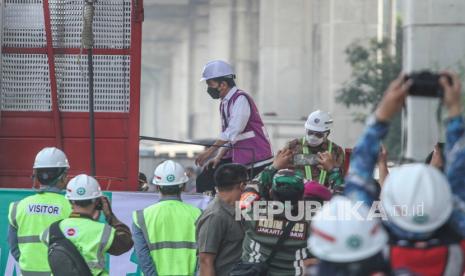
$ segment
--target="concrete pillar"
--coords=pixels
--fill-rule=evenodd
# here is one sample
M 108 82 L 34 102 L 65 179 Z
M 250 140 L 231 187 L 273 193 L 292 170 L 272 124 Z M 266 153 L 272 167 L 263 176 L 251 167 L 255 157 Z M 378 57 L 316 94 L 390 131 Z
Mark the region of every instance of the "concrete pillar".
M 375 0 L 351 0 L 347 1 L 327 0 L 292 0 L 288 1 L 272 0 L 262 0 L 260 4 L 260 51 L 259 102 L 265 112 L 270 112 L 278 114 L 272 121 L 281 120 L 284 126 L 287 118 L 294 121 L 290 124 L 300 129 L 297 133 L 304 134 L 303 125 L 296 124 L 296 120 L 306 118 L 310 112 L 319 109 L 331 112 L 335 122 L 331 138 L 337 143 L 345 147 L 353 147 L 361 132 L 363 125 L 352 122 L 352 111 L 335 102 L 337 91 L 350 76 L 351 69 L 346 60 L 345 49 L 356 40 L 367 41 L 378 36 L 380 23 L 379 8 L 383 1 Z M 296 131 L 292 131 L 288 126 L 279 131 L 274 131 L 281 137 L 286 137 L 285 130 L 291 135 L 295 135 Z M 275 148 L 280 147 L 284 144 L 283 139 L 279 138 L 274 142 Z
M 209 36 L 209 17 L 210 6 L 208 2 L 196 4 L 192 8 L 192 15 L 190 21 L 190 49 L 189 58 L 190 62 L 189 81 L 189 91 L 187 96 L 189 99 L 189 113 L 188 136 L 192 139 L 202 139 L 216 137 L 220 127 L 218 111 L 218 101 L 213 101 L 206 92 L 206 84 L 203 82 L 199 82 L 203 66 L 209 61 L 209 48 L 211 43 Z
M 237 83 L 239 87 L 254 96 L 258 95 L 258 68 L 259 42 L 258 38 L 259 34 L 259 0 L 233 0 L 232 20 L 231 43 L 231 55 L 230 60 L 234 65 L 237 77 Z
M 273 0 L 261 0 L 260 5 L 259 66 L 260 70 L 259 81 L 259 93 L 258 102 L 264 113 L 276 113 L 279 118 L 299 118 L 305 115 L 313 104 L 310 85 L 312 78 L 310 71 L 311 66 L 309 61 L 311 29 L 309 18 L 309 1 L 303 0 L 291 0 L 287 1 Z
M 313 72 L 318 77 L 313 88 L 314 93 L 319 93 L 314 109 L 320 108 L 332 113 L 334 121 L 332 136 L 335 142 L 345 147 L 353 147 L 360 136 L 363 125 L 353 121 L 353 113 L 361 110 L 349 109 L 340 104 L 336 103 L 337 91 L 350 79 L 351 67 L 346 61 L 347 57 L 345 51 L 350 44 L 356 41 L 367 43 L 370 39 L 382 36 L 383 1 L 363 0 L 338 1 L 334 0 L 317 0 L 313 2 L 314 33 L 313 42 L 315 46 L 313 50 Z
M 465 8 L 465 2 L 461 0 L 426 0 L 422 1 L 406 0 L 404 4 L 404 71 L 409 72 L 427 69 L 437 71 L 446 68 L 457 68 L 465 64 L 465 22 L 463 15 Z M 408 116 L 406 121 L 407 129 L 407 140 L 406 157 L 416 160 L 423 160 L 441 138 L 436 117 L 438 101 L 434 99 L 409 97 L 407 104 Z
M 189 39 L 188 39 L 187 30 L 181 34 L 180 42 L 175 47 L 174 55 L 172 56 L 171 79 L 171 100 L 169 105 L 170 107 L 168 111 L 171 116 L 167 117 L 168 114 L 163 114 L 161 118 L 166 127 L 167 122 L 167 118 L 169 118 L 170 127 L 174 132 L 171 137 L 174 139 L 179 139 L 183 140 L 188 138 L 188 105 L 189 81 Z

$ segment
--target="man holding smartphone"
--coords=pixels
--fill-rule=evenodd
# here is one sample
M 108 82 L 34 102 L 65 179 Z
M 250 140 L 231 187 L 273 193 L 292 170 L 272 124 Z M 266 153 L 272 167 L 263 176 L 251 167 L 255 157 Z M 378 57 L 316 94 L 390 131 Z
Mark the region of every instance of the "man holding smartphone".
M 93 276 L 94 275 L 108 275 L 105 264 L 105 255 L 107 252 L 112 255 L 120 255 L 130 250 L 133 245 L 132 236 L 128 226 L 123 223 L 116 218 L 111 209 L 109 201 L 102 193 L 97 180 L 90 176 L 82 174 L 71 179 L 66 188 L 66 193 L 65 197 L 70 201 L 73 210 L 71 216 L 59 222 L 58 226 L 65 237 L 72 242 L 87 264 Z M 49 246 L 49 239 L 50 227 L 44 231 L 40 238 L 43 243 Z M 55 270 L 62 271 L 67 268 L 59 267 L 55 267 L 50 263 L 52 271 L 56 276 L 61 274 Z M 97 221 L 102 211 L 108 224 L 102 223 Z
M 293 154 L 293 163 L 295 170 L 300 172 L 307 181 L 313 180 L 330 187 L 334 189 L 337 185 L 342 184 L 341 181 L 343 175 L 344 153 L 344 149 L 328 139 L 333 121 L 329 113 L 319 110 L 310 113 L 305 124 L 306 135 L 299 139 L 295 139 L 291 141 L 286 145 L 286 149 L 290 149 Z

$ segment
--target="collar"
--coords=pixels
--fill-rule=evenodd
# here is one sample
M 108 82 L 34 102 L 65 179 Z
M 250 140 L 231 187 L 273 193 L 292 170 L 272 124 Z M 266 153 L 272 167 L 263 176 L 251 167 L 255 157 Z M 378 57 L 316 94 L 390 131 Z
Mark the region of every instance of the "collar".
M 239 89 L 235 86 L 231 88 L 227 94 L 223 99 L 222 101 L 225 102 L 229 101 L 232 97 L 238 90 Z
M 70 216 L 70 218 L 83 218 L 93 220 L 93 219 L 90 215 L 78 213 L 72 212 Z
M 232 216 L 234 217 L 235 215 L 235 209 L 234 207 L 230 205 L 225 202 L 217 195 L 214 200 L 228 213 Z
M 41 185 L 37 192 L 42 193 L 46 192 L 49 193 L 53 193 L 62 194 L 63 192 L 63 190 L 58 188 L 55 186 L 49 186 Z
M 176 195 L 175 197 L 174 195 L 164 196 L 162 195 L 159 201 L 160 202 L 169 200 L 173 200 L 182 201 L 181 197 Z

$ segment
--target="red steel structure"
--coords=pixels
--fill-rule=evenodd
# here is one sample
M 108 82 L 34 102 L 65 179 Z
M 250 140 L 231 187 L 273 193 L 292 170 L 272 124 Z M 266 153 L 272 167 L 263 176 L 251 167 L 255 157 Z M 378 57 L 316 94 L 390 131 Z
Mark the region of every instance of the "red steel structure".
M 5 0 L 3 7 L 1 53 L 0 166 L 0 188 L 30 188 L 33 161 L 36 153 L 43 147 L 54 146 L 63 149 L 68 156 L 71 168 L 69 174 L 90 173 L 90 143 L 88 103 L 87 59 L 85 50 L 79 56 L 82 24 L 82 7 L 85 1 L 39 0 Z M 94 81 L 96 148 L 96 173 L 102 187 L 113 190 L 136 190 L 138 177 L 141 55 L 141 44 L 143 13 L 143 0 L 100 0 L 95 3 L 94 30 Z

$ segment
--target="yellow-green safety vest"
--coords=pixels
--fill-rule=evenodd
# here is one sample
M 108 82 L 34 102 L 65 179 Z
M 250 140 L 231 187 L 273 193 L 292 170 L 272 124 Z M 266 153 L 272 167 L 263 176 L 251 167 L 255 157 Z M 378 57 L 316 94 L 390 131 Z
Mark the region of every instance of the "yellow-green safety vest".
M 136 226 L 140 228 L 147 243 L 150 251 L 151 256 L 156 268 L 157 275 L 195 275 L 197 264 L 197 248 L 195 236 L 195 224 L 201 213 L 201 210 L 179 200 L 165 200 L 144 209 L 133 212 L 133 220 Z
M 310 165 L 306 165 L 304 166 L 305 170 L 305 178 L 308 180 L 313 180 L 311 167 Z M 323 170 L 320 170 L 319 183 L 323 185 L 324 185 L 324 181 L 326 180 L 327 175 L 327 171 Z M 303 138 L 302 139 L 302 148 L 303 154 L 309 154 L 310 152 L 308 146 L 307 146 L 305 137 Z M 330 140 L 329 142 L 328 151 L 330 153 L 332 153 L 333 144 Z
M 109 275 L 105 263 L 105 255 L 113 242 L 115 235 L 115 229 L 107 224 L 92 220 L 92 219 L 80 217 L 73 217 L 62 220 L 59 224 L 59 227 L 67 239 L 68 239 L 73 243 L 88 265 L 93 275 Z M 46 244 L 48 244 L 49 238 L 49 227 L 42 233 L 41 240 Z
M 68 200 L 61 194 L 50 192 L 43 192 L 27 197 L 20 201 L 11 203 L 9 207 L 9 214 L 8 216 L 9 222 L 17 231 L 18 247 L 20 252 L 19 265 L 22 275 L 27 276 L 47 276 L 51 275 L 50 268 L 48 264 L 48 249 L 44 244 L 40 242 L 40 236 L 44 230 L 54 222 L 68 217 L 71 213 L 71 206 Z

